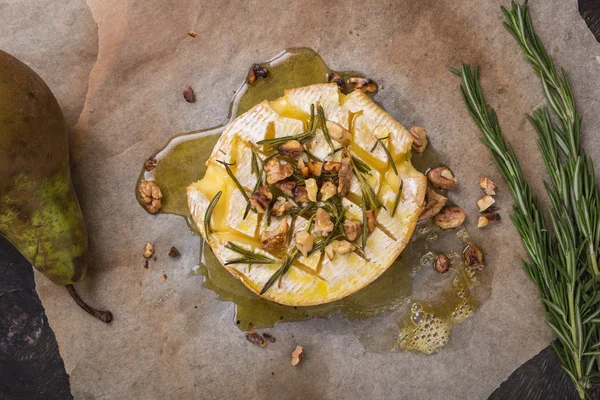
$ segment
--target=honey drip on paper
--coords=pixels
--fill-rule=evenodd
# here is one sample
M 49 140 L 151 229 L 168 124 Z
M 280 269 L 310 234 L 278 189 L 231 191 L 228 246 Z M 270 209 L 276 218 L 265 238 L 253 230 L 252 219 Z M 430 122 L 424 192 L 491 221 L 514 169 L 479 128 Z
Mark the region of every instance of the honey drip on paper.
M 263 299 L 250 291 L 223 267 L 200 237 L 200 264 L 190 274 L 203 274 L 205 287 L 214 291 L 221 300 L 234 302 L 236 307 L 234 323 L 244 330 L 250 325 L 256 328 L 273 326 L 280 322 L 300 321 L 313 318 L 326 318 L 339 313 L 354 323 L 354 332 L 365 346 L 375 351 L 387 351 L 405 349 L 431 353 L 437 351 L 448 342 L 452 326 L 470 317 L 490 293 L 491 271 L 476 272 L 469 270 L 463 262 L 462 252 L 470 240 L 466 229 L 443 231 L 428 221 L 418 224 L 411 240 L 401 255 L 385 273 L 365 288 L 343 299 L 323 305 L 304 307 L 283 306 Z M 156 165 L 150 172 L 143 168 L 138 180 L 155 180 L 163 195 L 161 212 L 185 217 L 191 230 L 197 232 L 187 207 L 186 187 L 204 176 L 206 169 L 205 163 L 225 126 L 181 134 L 170 140 L 166 147 L 155 155 Z M 251 87 L 244 83 L 235 94 L 230 110 L 229 122 L 265 99 L 271 101 L 281 97 L 286 89 L 327 82 L 327 73 L 332 72 L 317 53 L 307 48 L 287 49 L 274 58 L 262 64 L 270 73 L 266 78 L 259 78 Z M 431 144 L 423 154 L 414 153 L 412 159 L 413 165 L 422 172 L 440 165 Z M 452 261 L 452 266 L 446 274 L 437 273 L 434 269 L 435 255 L 443 251 Z M 345 79 L 364 75 L 351 71 L 337 73 Z

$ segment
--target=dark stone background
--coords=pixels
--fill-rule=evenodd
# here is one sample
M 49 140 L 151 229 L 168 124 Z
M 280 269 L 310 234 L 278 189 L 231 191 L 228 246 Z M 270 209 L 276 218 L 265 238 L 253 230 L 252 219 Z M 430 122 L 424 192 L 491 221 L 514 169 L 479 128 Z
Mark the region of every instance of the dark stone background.
M 0 400 L 27 399 L 35 400 L 72 399 L 68 375 L 58 351 L 58 346 L 53 332 L 50 328 L 41 302 L 35 290 L 32 267 L 7 240 L 0 236 Z M 519 368 L 490 396 L 489 400 L 523 399 L 532 400 L 561 400 L 578 399 L 577 395 L 552 348 L 549 346 Z M 600 43 L 600 0 L 578 0 L 581 16 Z M 600 399 L 600 386 L 589 394 L 591 399 Z

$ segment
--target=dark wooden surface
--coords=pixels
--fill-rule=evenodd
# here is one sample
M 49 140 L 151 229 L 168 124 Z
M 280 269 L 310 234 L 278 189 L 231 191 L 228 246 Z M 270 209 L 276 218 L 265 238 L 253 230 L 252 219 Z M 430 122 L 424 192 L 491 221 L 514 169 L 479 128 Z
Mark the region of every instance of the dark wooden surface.
M 65 370 L 63 361 L 58 352 L 58 346 L 53 332 L 50 328 L 43 307 L 35 289 L 32 267 L 4 237 L 0 236 L 0 399 L 48 399 L 71 399 L 68 376 Z
M 20 399 L 35 400 L 72 399 L 69 384 L 69 378 L 59 354 L 55 336 L 50 328 L 43 308 L 35 289 L 32 268 L 7 240 L 0 236 L 0 400 L 13 400 Z M 557 357 L 550 346 L 518 368 L 490 397 L 489 400 L 574 400 L 579 398 L 561 367 Z M 581 16 L 600 43 L 600 0 L 578 0 Z M 591 399 L 600 400 L 600 387 L 590 393 Z

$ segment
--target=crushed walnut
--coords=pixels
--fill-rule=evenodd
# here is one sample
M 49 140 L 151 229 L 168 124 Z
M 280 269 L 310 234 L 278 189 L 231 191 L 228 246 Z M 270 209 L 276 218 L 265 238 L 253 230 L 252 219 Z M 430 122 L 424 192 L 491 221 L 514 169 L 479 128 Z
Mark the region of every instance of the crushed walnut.
M 413 150 L 419 153 L 423 153 L 426 148 L 428 143 L 427 134 L 426 130 L 422 127 L 418 126 L 411 127 L 409 132 L 413 138 L 412 149 Z
M 495 195 L 496 184 L 487 177 L 483 176 L 480 180 L 480 186 L 483 190 L 485 194 L 491 196 Z
M 449 229 L 456 228 L 462 224 L 466 218 L 466 214 L 461 208 L 457 207 L 447 207 L 434 217 L 434 221 L 437 226 L 444 230 Z
M 345 144 L 349 142 L 351 138 L 349 131 L 345 129 L 341 124 L 330 121 L 326 121 L 327 129 L 331 138 L 341 144 Z
M 494 198 L 489 195 L 487 195 L 478 200 L 477 204 L 479 208 L 479 211 L 482 212 L 486 210 L 494 204 L 495 202 Z
M 333 231 L 334 225 L 328 213 L 322 208 L 318 208 L 316 212 L 315 219 L 314 233 L 318 236 L 326 237 Z
M 353 78 L 349 78 L 348 82 L 353 85 L 354 85 L 355 89 L 358 89 L 368 93 L 376 93 L 378 89 L 376 82 L 368 78 L 356 77 L 351 77 Z
M 339 195 L 343 197 L 347 195 L 349 191 L 351 186 L 352 170 L 351 161 L 349 157 L 346 157 L 341 160 L 339 173 L 338 178 L 338 186 L 337 191 Z
M 301 157 L 298 161 L 297 167 L 301 174 L 303 178 L 307 178 L 309 175 L 310 171 L 304 160 Z
M 330 173 L 335 174 L 339 173 L 341 167 L 341 163 L 340 162 L 332 161 L 325 161 L 323 165 L 323 170 Z
M 318 161 L 309 161 L 307 165 L 310 173 L 312 176 L 319 177 L 321 176 L 323 167 L 323 163 Z
M 175 246 L 172 246 L 168 253 L 168 256 L 174 258 L 179 257 L 181 253 L 179 251 Z
M 301 346 L 296 346 L 292 353 L 292 364 L 293 366 L 297 366 L 301 361 L 303 357 L 303 347 Z
M 267 209 L 270 203 L 273 199 L 273 196 L 269 190 L 269 185 L 262 185 L 250 198 L 250 202 L 252 206 L 257 213 L 264 213 Z
M 296 248 L 302 253 L 304 257 L 307 257 L 308 252 L 312 250 L 314 245 L 314 241 L 313 237 L 309 232 L 305 231 L 298 231 L 295 236 L 295 240 Z
M 184 98 L 187 102 L 192 103 L 196 100 L 194 92 L 191 86 L 190 87 L 189 85 L 184 88 L 183 95 Z
M 350 241 L 352 241 L 356 240 L 361 232 L 362 226 L 362 225 L 359 221 L 348 219 L 346 219 L 343 224 L 344 231 L 347 237 Z
M 144 251 L 143 256 L 145 259 L 150 259 L 154 255 L 155 251 L 153 244 L 149 242 L 147 242 L 144 247 Z
M 473 244 L 469 244 L 469 246 L 465 249 L 464 254 L 465 261 L 466 261 L 468 266 L 473 269 L 482 269 L 486 267 L 483 263 L 483 255 L 481 251 L 478 247 Z
M 270 184 L 274 184 L 278 182 L 287 178 L 292 175 L 294 171 L 292 165 L 285 163 L 284 165 L 278 160 L 274 158 L 267 162 L 267 164 L 263 167 L 267 175 L 267 182 Z
M 295 202 L 300 203 L 305 203 L 309 201 L 308 194 L 306 187 L 302 186 L 296 186 L 293 190 L 293 197 Z
M 436 258 L 435 268 L 439 273 L 443 273 L 447 272 L 449 268 L 451 263 L 449 258 L 443 253 L 439 253 L 437 259 Z
M 253 344 L 258 345 L 261 347 L 265 347 L 267 345 L 264 338 L 255 331 L 253 330 L 249 330 L 251 331 L 246 332 L 245 337 L 246 335 L 246 340 Z
M 321 200 L 323 201 L 327 201 L 337 193 L 337 189 L 335 184 L 331 181 L 327 181 L 322 184 L 322 185 L 320 189 Z
M 297 185 L 296 182 L 289 180 L 284 180 L 275 184 L 276 187 L 283 192 L 284 195 L 288 197 L 294 197 L 294 195 L 293 191 Z
M 375 210 L 368 210 L 364 212 L 367 220 L 368 231 L 371 232 L 375 229 L 376 221 L 376 219 Z
M 287 238 L 288 226 L 287 219 L 283 219 L 277 228 L 271 231 L 266 231 L 262 233 L 261 238 L 261 244 L 263 249 L 268 250 L 273 250 L 279 247 L 285 243 Z
M 427 218 L 433 217 L 438 214 L 445 205 L 448 199 L 441 195 L 436 192 L 431 188 L 427 187 L 423 207 L 420 215 L 418 220 L 423 220 Z
M 316 202 L 317 200 L 317 194 L 319 189 L 316 181 L 314 178 L 310 178 L 305 180 L 305 185 L 309 201 Z
M 154 157 L 151 157 L 144 163 L 144 168 L 145 166 L 146 170 L 150 171 L 154 169 L 156 167 L 157 161 Z
M 346 84 L 344 80 L 339 74 L 330 72 L 331 73 L 327 73 L 327 76 L 328 82 L 333 82 L 337 84 L 341 91 L 345 91 L 346 89 Z
M 258 78 L 265 78 L 268 76 L 269 72 L 267 69 L 262 66 L 258 64 L 253 64 L 251 67 L 247 77 L 247 81 L 249 85 L 253 85 L 255 83 Z
M 337 254 L 347 254 L 353 251 L 354 249 L 354 245 L 349 242 L 345 240 L 339 240 L 338 243 L 336 250 L 335 250 Z
M 501 219 L 500 215 L 497 213 L 484 213 L 479 217 L 478 224 L 478 228 L 482 228 L 488 225 L 489 224 L 487 223 L 500 221 Z
M 457 186 L 457 181 L 452 172 L 446 167 L 438 167 L 432 169 L 427 172 L 427 176 L 432 185 L 436 188 L 441 189 L 455 189 Z
M 162 206 L 161 200 L 162 198 L 162 194 L 156 182 L 152 181 L 142 181 L 138 186 L 138 192 L 146 210 L 152 214 L 159 212 Z
M 277 148 L 277 150 L 281 155 L 296 159 L 304 153 L 304 149 L 301 143 L 296 140 L 290 140 L 285 143 Z
M 293 206 L 285 197 L 281 196 L 277 198 L 277 199 L 273 205 L 271 210 L 271 214 L 276 217 L 280 217 L 288 213 L 293 207 Z

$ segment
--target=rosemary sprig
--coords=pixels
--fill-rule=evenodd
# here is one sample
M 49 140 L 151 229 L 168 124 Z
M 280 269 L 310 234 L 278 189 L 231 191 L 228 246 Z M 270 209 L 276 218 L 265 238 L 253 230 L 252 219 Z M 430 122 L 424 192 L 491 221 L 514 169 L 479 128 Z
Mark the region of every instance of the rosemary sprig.
M 294 135 L 290 135 L 276 138 L 268 139 L 264 139 L 257 142 L 258 145 L 263 145 L 267 144 L 273 147 L 277 147 L 286 143 L 291 140 L 296 140 L 302 143 L 311 137 L 315 132 L 306 132 L 300 134 Z
M 231 166 L 235 165 L 235 163 L 230 163 L 232 164 L 223 161 L 217 160 L 217 162 L 224 166 L 226 170 L 227 173 L 237 187 L 240 191 L 248 203 L 250 199 L 248 195 L 243 187 L 239 182 L 233 173 L 230 167 Z
M 330 136 L 328 129 L 326 125 L 326 119 L 325 117 L 323 108 L 319 105 L 317 108 L 317 113 L 320 123 L 322 131 L 326 141 L 330 147 L 332 151 L 335 150 L 335 147 Z
M 252 251 L 244 248 L 232 242 L 226 242 L 225 247 L 241 255 L 242 257 L 234 259 L 228 260 L 224 265 L 242 264 L 273 264 L 281 262 L 261 254 L 252 252 Z
M 402 193 L 403 185 L 403 180 L 401 180 L 399 186 L 398 192 L 397 192 L 393 207 L 391 216 L 393 217 L 394 216 L 400 201 Z
M 262 178 L 263 162 L 259 155 L 258 155 L 253 147 L 251 148 L 252 154 L 252 172 L 256 175 L 257 179 L 251 195 L 250 197 L 252 197 L 262 185 Z M 248 199 L 247 203 L 243 217 L 243 220 L 245 220 L 251 208 L 252 208 L 250 200 Z
M 364 173 L 368 173 L 371 171 L 371 167 L 363 161 L 357 157 L 353 155 L 352 154 L 351 159 L 354 165 L 357 168 L 358 172 Z
M 300 252 L 295 248 L 292 252 L 286 259 L 279 269 L 273 274 L 265 284 L 261 290 L 259 295 L 262 295 L 281 277 L 286 274 L 289 269 L 293 263 L 299 256 Z
M 394 160 L 389 150 L 386 145 L 384 145 L 382 141 L 388 139 L 389 137 L 389 136 L 382 138 L 377 138 L 375 145 L 372 150 L 373 152 L 378 144 L 381 145 L 381 146 L 386 154 L 388 161 L 392 167 L 393 170 L 396 175 L 398 175 L 398 173 L 396 165 Z
M 546 97 L 560 123 L 555 123 L 545 107 L 527 117 L 539 134 L 538 146 L 549 174 L 551 184 L 545 183 L 551 203 L 549 214 L 553 235 L 547 230 L 541 207 L 524 178 L 512 147 L 506 145 L 494 110 L 487 108 L 475 66 L 473 70 L 466 64 L 460 71 L 452 70 L 464 80 L 461 90 L 469 112 L 484 135 L 482 141 L 489 147 L 496 164 L 507 181 L 515 201 L 512 218 L 531 260 L 522 264 L 537 287 L 546 310 L 547 322 L 557 337 L 553 346 L 562 364 L 582 399 L 586 397 L 586 390 L 595 385 L 594 381 L 599 375 L 599 357 L 600 303 L 597 255 L 600 220 L 600 205 L 592 161 L 579 146 L 581 118 L 576 112 L 572 91 L 565 72 L 559 77 L 550 56 L 534 31 L 526 6 L 513 3 L 511 11 L 503 9 L 506 19 L 505 26 L 515 38 L 540 77 Z
M 211 225 L 211 221 L 212 213 L 218 202 L 222 194 L 222 191 L 219 191 L 213 198 L 209 204 L 206 210 L 204 218 L 204 223 L 205 237 L 207 241 L 209 237 L 209 236 L 212 232 Z

